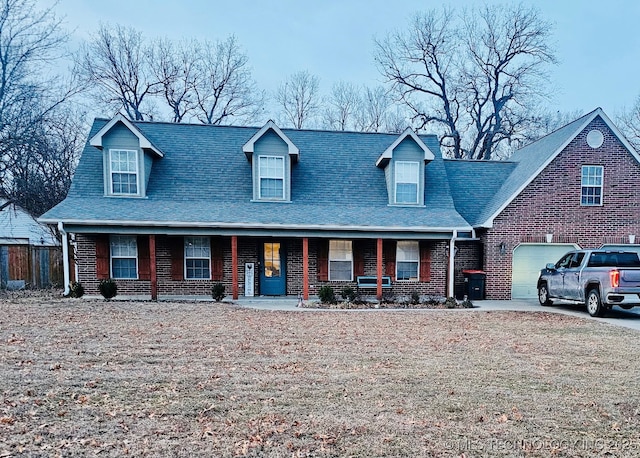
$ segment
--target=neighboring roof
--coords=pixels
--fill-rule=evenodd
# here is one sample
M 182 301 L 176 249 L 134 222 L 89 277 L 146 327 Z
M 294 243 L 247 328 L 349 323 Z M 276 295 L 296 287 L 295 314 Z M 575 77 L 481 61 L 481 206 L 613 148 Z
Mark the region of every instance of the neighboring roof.
M 85 146 L 67 199 L 41 217 L 41 221 L 77 224 L 173 227 L 232 228 L 247 230 L 254 228 L 284 229 L 433 232 L 472 229 L 454 208 L 437 137 L 429 135 L 418 138 L 435 156 L 425 167 L 426 186 L 424 207 L 389 206 L 384 170 L 376 167 L 376 159 L 399 138 L 397 134 L 281 129 L 282 133 L 303 153 L 304 158 L 291 168 L 291 202 L 253 202 L 252 168 L 241 153 L 243 147 L 260 132 L 261 128 L 149 122 L 129 122 L 147 139 L 165 153 L 164 157 L 155 159 L 148 183 L 146 198 L 104 197 L 102 152 L 90 144 Z M 89 138 L 93 138 L 106 127 L 108 120 L 95 120 Z
M 469 161 L 445 161 L 449 175 L 451 186 L 457 209 L 473 227 L 491 227 L 494 220 L 566 147 L 580 133 L 597 117 L 601 118 L 632 155 L 640 162 L 640 157 L 624 136 L 605 114 L 600 107 L 564 126 L 515 152 L 508 161 L 473 162 Z
M 376 162 L 376 167 L 385 166 L 391 159 L 393 154 L 393 150 L 403 141 L 408 137 L 412 138 L 416 143 L 424 152 L 424 161 L 432 161 L 435 157 L 433 152 L 429 148 L 411 128 L 407 128 L 379 157 Z
M 29 213 L 18 206 L 14 204 L 10 204 L 0 210 L 0 245 L 7 244 L 27 244 L 41 246 L 55 246 L 59 245 L 58 241 L 46 226 L 37 222 Z M 0 198 L 0 208 L 8 201 Z
M 164 153 L 153 145 L 140 131 L 134 124 L 121 114 L 118 114 L 107 123 L 96 133 L 89 139 L 89 143 L 93 146 L 102 149 L 102 137 L 107 133 L 118 123 L 122 123 L 139 139 L 141 148 L 149 150 L 155 153 L 159 157 L 163 157 Z

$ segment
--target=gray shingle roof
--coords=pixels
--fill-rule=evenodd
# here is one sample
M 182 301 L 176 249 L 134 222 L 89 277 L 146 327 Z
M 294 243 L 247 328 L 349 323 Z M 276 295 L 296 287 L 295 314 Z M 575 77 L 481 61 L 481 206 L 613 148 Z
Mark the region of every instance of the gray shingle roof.
M 253 202 L 251 167 L 241 148 L 260 128 L 141 122 L 134 122 L 135 126 L 164 154 L 163 158 L 155 159 L 148 185 L 146 198 L 104 197 L 102 151 L 87 144 L 82 155 L 67 199 L 44 215 L 42 220 L 99 224 L 105 223 L 131 225 L 135 222 L 157 225 L 201 225 L 211 227 L 233 225 L 248 227 L 381 228 L 408 230 L 468 229 L 469 225 L 455 209 L 449 189 L 448 179 L 436 136 L 420 136 L 437 157 L 426 166 L 425 207 L 416 208 L 389 206 L 384 170 L 375 166 L 378 157 L 398 136 L 394 134 L 362 133 L 281 129 L 300 150 L 300 161 L 292 166 L 291 203 Z M 105 125 L 107 120 L 96 120 L 89 135 L 89 139 Z
M 551 160 L 597 116 L 601 116 L 617 132 L 607 119 L 600 107 L 515 152 L 508 161 L 491 161 L 487 162 L 446 160 L 445 164 L 453 196 L 457 210 L 473 227 L 489 227 L 493 219 L 511 200 L 517 196 L 526 185 L 538 175 Z
M 490 226 L 494 217 L 596 116 L 601 116 L 634 154 L 633 149 L 599 108 L 515 152 L 508 161 L 477 161 L 443 160 L 436 135 L 419 136 L 436 157 L 425 168 L 425 208 L 389 206 L 384 171 L 375 165 L 378 158 L 399 136 L 390 134 L 282 129 L 284 134 L 300 149 L 300 160 L 292 166 L 291 203 L 253 202 L 251 167 L 241 147 L 261 128 L 142 122 L 133 123 L 147 139 L 164 153 L 164 157 L 155 160 L 148 185 L 146 199 L 104 197 L 102 151 L 87 144 L 80 161 L 67 199 L 40 218 L 48 222 L 66 222 L 101 225 L 132 225 L 227 227 L 282 229 L 376 230 L 437 232 Z M 88 137 L 95 135 L 108 121 L 96 120 Z

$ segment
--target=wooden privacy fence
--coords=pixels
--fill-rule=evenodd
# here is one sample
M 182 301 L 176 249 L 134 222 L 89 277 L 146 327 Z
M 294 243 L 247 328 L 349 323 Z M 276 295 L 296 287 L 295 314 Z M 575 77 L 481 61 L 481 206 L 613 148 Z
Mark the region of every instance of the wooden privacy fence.
M 63 285 L 63 262 L 62 251 L 60 247 L 39 247 L 27 245 L 0 245 L 0 287 L 14 289 L 27 288 L 46 288 Z

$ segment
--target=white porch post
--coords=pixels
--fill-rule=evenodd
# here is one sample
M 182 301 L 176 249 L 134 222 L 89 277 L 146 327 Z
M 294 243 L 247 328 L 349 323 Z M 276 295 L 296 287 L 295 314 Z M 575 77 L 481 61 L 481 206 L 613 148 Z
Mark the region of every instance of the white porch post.
M 68 295 L 70 291 L 70 265 L 69 260 L 68 239 L 68 235 L 64 229 L 63 223 L 60 221 L 58 224 L 58 228 L 62 236 L 63 267 L 64 295 Z
M 452 237 L 449 244 L 449 263 L 448 270 L 447 293 L 447 297 L 454 297 L 455 293 L 454 288 L 455 274 L 454 270 L 455 262 L 455 241 L 457 237 L 457 230 L 454 230 Z

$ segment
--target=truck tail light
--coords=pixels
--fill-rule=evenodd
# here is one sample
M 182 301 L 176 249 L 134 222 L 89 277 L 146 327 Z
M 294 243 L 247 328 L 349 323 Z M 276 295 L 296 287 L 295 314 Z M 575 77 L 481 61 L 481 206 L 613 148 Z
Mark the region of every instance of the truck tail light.
M 612 270 L 609 272 L 611 287 L 615 288 L 619 287 L 620 279 L 620 272 L 617 270 Z

